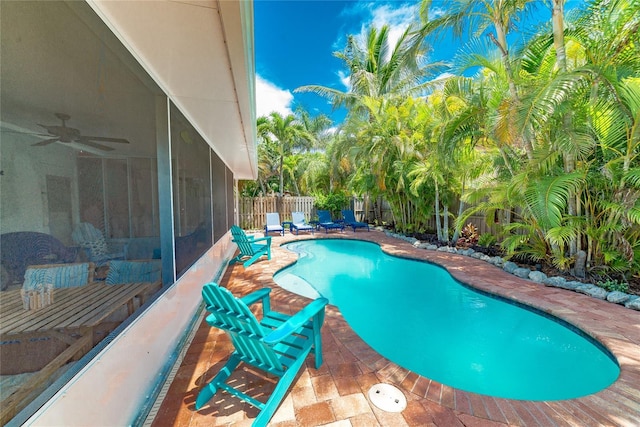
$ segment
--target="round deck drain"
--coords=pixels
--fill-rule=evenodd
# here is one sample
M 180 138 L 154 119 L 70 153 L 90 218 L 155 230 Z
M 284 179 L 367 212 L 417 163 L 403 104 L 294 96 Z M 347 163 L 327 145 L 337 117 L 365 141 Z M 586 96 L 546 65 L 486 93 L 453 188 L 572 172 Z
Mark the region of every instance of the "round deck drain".
M 380 383 L 371 387 L 368 393 L 368 396 L 371 402 L 378 408 L 387 412 L 402 412 L 406 407 L 407 403 L 406 399 L 401 390 L 389 384 Z

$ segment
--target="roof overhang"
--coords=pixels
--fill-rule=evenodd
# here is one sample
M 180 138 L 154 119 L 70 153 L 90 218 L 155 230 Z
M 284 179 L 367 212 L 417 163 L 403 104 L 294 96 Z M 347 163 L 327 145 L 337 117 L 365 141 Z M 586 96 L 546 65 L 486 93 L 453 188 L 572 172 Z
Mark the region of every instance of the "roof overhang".
M 235 0 L 131 1 L 87 0 L 89 4 L 140 63 L 233 172 L 236 179 L 256 179 L 257 173 L 254 42 L 253 29 L 253 1 Z

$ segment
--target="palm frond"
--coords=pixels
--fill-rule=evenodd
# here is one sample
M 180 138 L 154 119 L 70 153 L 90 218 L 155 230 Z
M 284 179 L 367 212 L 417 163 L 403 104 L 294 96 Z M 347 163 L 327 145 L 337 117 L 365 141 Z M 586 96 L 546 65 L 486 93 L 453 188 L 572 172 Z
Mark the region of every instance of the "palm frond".
M 525 190 L 524 197 L 528 208 L 533 216 L 543 229 L 550 229 L 561 225 L 569 196 L 577 191 L 580 186 L 584 181 L 583 175 L 579 173 L 556 175 L 537 180 Z

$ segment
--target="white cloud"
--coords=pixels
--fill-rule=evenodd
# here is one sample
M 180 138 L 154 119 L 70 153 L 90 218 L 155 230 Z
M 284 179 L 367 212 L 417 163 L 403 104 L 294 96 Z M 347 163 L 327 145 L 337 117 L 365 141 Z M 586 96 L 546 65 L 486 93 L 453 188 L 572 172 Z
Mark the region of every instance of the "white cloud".
M 412 23 L 416 23 L 419 19 L 419 14 L 418 5 L 414 4 L 413 5 L 403 4 L 399 7 L 392 8 L 389 4 L 380 5 L 376 7 L 374 2 L 371 11 L 371 17 L 370 21 L 363 24 L 360 36 L 364 41 L 366 38 L 366 32 L 369 27 L 373 26 L 379 29 L 386 24 L 389 28 L 388 40 L 390 48 L 394 46 L 404 32 Z
M 446 10 L 442 8 L 435 7 L 435 5 L 432 5 L 432 9 L 429 10 L 429 14 L 428 15 L 430 20 L 436 19 L 442 16 L 446 13 Z
M 390 51 L 410 25 L 419 21 L 419 16 L 418 5 L 414 4 L 401 4 L 396 7 L 389 4 L 383 4 L 379 5 L 374 2 L 369 4 L 368 12 L 369 16 L 362 24 L 360 28 L 360 33 L 357 37 L 360 44 L 365 45 L 369 28 L 374 27 L 380 29 L 385 25 L 389 27 L 388 39 Z
M 351 88 L 350 81 L 350 76 L 340 69 L 337 74 L 340 80 L 340 81 L 346 89 L 348 92 Z
M 292 113 L 291 105 L 293 101 L 293 94 L 288 90 L 279 88 L 274 84 L 266 80 L 259 75 L 256 75 L 256 113 L 258 117 L 269 115 L 272 112 L 277 112 L 284 116 L 286 116 Z

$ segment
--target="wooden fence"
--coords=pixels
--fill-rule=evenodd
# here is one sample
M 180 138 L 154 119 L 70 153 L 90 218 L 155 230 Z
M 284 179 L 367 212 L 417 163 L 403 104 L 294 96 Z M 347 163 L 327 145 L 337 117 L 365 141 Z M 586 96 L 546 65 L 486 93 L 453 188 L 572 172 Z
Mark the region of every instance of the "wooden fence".
M 281 221 L 287 221 L 291 219 L 291 213 L 298 211 L 303 212 L 308 221 L 317 217 L 316 210 L 313 197 L 292 197 L 286 196 L 280 199 L 276 197 L 257 197 L 253 198 L 245 197 L 239 199 L 238 207 L 239 226 L 244 229 L 263 229 L 266 223 L 266 213 L 273 212 L 279 212 Z M 353 198 L 350 203 L 350 207 L 354 212 L 356 219 L 361 221 L 366 220 L 373 221 L 377 212 L 382 221 L 389 224 L 393 222 L 393 216 L 389 204 L 384 200 L 380 199 L 374 202 L 366 199 Z M 471 216 L 468 221 L 477 227 L 479 234 L 490 233 L 496 235 L 498 231 L 498 225 L 493 222 L 488 223 L 483 215 Z M 436 230 L 435 216 L 427 222 L 427 229 Z M 452 233 L 455 225 L 451 217 L 448 225 Z M 457 214 L 457 206 L 454 206 L 455 210 L 450 212 Z M 279 208 L 278 203 L 283 204 Z
M 239 201 L 239 210 L 238 215 L 241 229 L 263 229 L 266 223 L 266 213 L 275 212 L 279 212 L 281 221 L 290 221 L 292 212 L 303 212 L 308 221 L 315 217 L 314 197 L 284 197 L 279 199 L 276 197 L 257 197 L 253 198 L 243 197 Z M 279 202 L 283 206 L 277 206 Z

